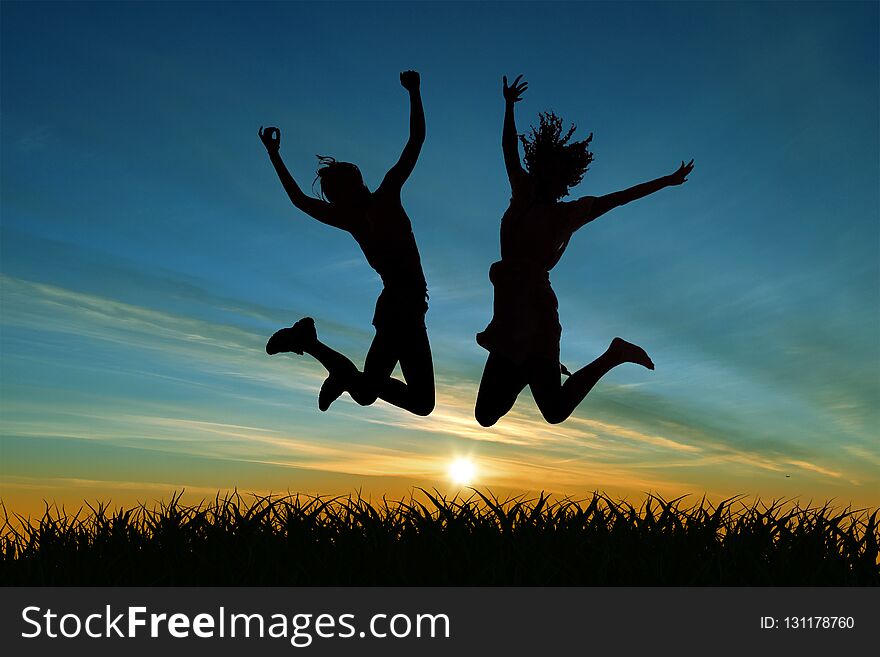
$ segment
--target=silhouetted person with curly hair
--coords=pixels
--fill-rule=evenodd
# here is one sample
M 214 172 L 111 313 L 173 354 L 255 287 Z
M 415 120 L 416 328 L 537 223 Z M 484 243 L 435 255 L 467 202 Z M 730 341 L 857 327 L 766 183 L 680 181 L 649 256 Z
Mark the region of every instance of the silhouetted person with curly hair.
M 318 174 L 323 200 L 305 195 L 291 176 L 279 153 L 280 131 L 274 127 L 259 130 L 259 134 L 280 179 L 294 206 L 318 221 L 349 232 L 358 243 L 368 262 L 381 277 L 384 287 L 377 301 L 373 321 L 376 332 L 361 373 L 348 358 L 318 340 L 313 320 L 307 317 L 275 333 L 266 344 L 267 353 L 290 352 L 314 356 L 329 372 L 319 394 L 319 407 L 323 412 L 346 390 L 358 404 L 369 405 L 379 398 L 418 415 L 430 415 L 435 403 L 433 362 L 424 319 L 427 308 L 427 287 L 410 221 L 401 203 L 401 189 L 415 167 L 426 133 L 418 72 L 404 71 L 399 80 L 410 96 L 410 134 L 399 160 L 387 173 L 378 188 L 372 192 L 365 185 L 358 167 L 353 164 L 319 156 L 321 164 Z M 405 382 L 390 377 L 399 361 Z
M 504 160 L 512 192 L 510 203 L 501 220 L 500 238 L 501 260 L 491 265 L 489 275 L 494 287 L 494 316 L 485 330 L 477 335 L 477 343 L 489 351 L 476 402 L 475 417 L 482 426 L 492 426 L 512 408 L 520 392 L 528 385 L 544 418 L 553 424 L 565 421 L 603 375 L 627 361 L 654 370 L 654 364 L 642 348 L 616 336 L 602 355 L 561 382 L 562 373 L 568 373 L 560 362 L 560 327 L 557 298 L 550 285 L 549 271 L 558 263 L 575 231 L 614 208 L 673 185 L 683 184 L 693 167 L 693 159 L 674 173 L 621 191 L 597 197 L 587 196 L 571 202 L 560 201 L 582 178 L 593 158 L 588 148 L 593 135 L 582 141 L 571 141 L 574 125 L 563 135 L 562 120 L 551 112 L 540 114 L 540 125 L 527 136 L 520 136 L 525 152 L 525 170 L 520 161 L 513 107 L 528 87 L 519 75 L 509 87 L 506 76 L 502 79 L 505 111 L 502 139 Z

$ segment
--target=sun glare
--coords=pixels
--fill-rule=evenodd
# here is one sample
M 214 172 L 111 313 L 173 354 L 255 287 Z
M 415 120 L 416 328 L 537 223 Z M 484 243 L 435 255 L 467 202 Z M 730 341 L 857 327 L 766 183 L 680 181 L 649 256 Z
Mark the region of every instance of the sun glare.
M 449 471 L 449 475 L 453 483 L 464 486 L 471 484 L 473 480 L 475 472 L 475 466 L 471 460 L 464 458 L 458 458 L 450 464 Z

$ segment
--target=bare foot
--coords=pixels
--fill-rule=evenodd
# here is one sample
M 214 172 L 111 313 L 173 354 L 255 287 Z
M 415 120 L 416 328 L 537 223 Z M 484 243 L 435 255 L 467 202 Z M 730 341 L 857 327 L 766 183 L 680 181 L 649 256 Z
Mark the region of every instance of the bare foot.
M 641 365 L 651 370 L 655 369 L 654 364 L 645 351 L 639 346 L 624 340 L 616 336 L 609 347 L 609 352 L 618 358 L 622 362 L 629 362 Z
M 302 355 L 305 348 L 317 341 L 317 336 L 313 318 L 305 317 L 295 323 L 292 327 L 284 328 L 273 334 L 266 344 L 266 352 L 270 355 L 282 352 L 291 352 Z

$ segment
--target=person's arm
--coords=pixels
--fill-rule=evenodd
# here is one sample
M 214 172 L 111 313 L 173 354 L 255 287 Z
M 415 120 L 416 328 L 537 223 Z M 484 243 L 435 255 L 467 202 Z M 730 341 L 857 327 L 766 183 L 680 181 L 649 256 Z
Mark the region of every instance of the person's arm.
M 623 190 L 598 197 L 587 196 L 577 200 L 572 205 L 574 224 L 573 229 L 574 231 L 612 209 L 656 192 L 668 186 L 674 186 L 683 184 L 692 170 L 693 158 L 688 164 L 682 163 L 679 169 L 671 175 L 664 176 Z
M 418 73 L 412 70 L 401 72 L 400 77 L 401 85 L 409 92 L 410 102 L 410 119 L 409 138 L 397 163 L 388 171 L 379 188 L 395 187 L 399 191 L 414 169 L 426 136 L 425 116 L 420 91 L 420 78 Z
M 280 155 L 280 130 L 276 127 L 268 127 L 264 129 L 261 127 L 258 133 L 280 180 L 291 201 L 295 207 L 317 220 L 335 227 L 344 228 L 339 219 L 338 214 L 329 203 L 304 194 L 289 172 Z
M 515 78 L 512 85 L 508 86 L 507 78 L 503 75 L 503 96 L 505 100 L 505 112 L 502 136 L 502 148 L 505 165 L 512 192 L 516 190 L 525 179 L 527 175 L 521 164 L 518 148 L 518 140 L 514 113 L 514 104 L 522 99 L 522 95 L 528 87 L 528 82 L 520 82 L 522 74 Z

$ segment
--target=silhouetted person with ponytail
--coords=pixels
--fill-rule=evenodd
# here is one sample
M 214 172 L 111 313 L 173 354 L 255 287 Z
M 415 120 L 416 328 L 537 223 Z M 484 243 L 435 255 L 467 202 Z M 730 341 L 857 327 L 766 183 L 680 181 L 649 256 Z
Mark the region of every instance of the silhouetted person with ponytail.
M 539 114 L 540 127 L 532 129 L 530 136 L 519 136 L 525 151 L 525 168 L 521 165 L 513 108 L 527 88 L 519 75 L 509 87 L 506 76 L 502 79 L 505 108 L 502 142 L 504 160 L 512 192 L 510 203 L 502 218 L 500 233 L 501 260 L 492 264 L 489 274 L 494 287 L 494 316 L 485 330 L 477 335 L 477 343 L 489 351 L 476 402 L 475 415 L 481 426 L 492 426 L 512 408 L 520 392 L 528 385 L 544 418 L 553 424 L 566 420 L 600 378 L 616 366 L 630 362 L 654 370 L 652 361 L 641 347 L 616 337 L 602 355 L 561 382 L 562 373 L 569 373 L 560 363 L 560 327 L 557 299 L 550 285 L 549 271 L 558 263 L 574 232 L 614 208 L 673 185 L 682 185 L 693 168 L 693 159 L 674 173 L 603 197 L 586 196 L 570 203 L 561 201 L 582 178 L 594 156 L 588 149 L 593 134 L 583 141 L 571 141 L 574 127 L 563 133 L 562 120 L 551 112 Z
M 358 404 L 369 405 L 379 398 L 418 415 L 428 415 L 433 410 L 435 395 L 432 357 L 424 319 L 427 308 L 427 287 L 410 221 L 402 206 L 400 195 L 402 187 L 415 167 L 425 136 L 425 120 L 420 91 L 420 78 L 416 71 L 400 73 L 400 82 L 410 95 L 410 134 L 399 160 L 387 173 L 379 187 L 372 193 L 366 186 L 356 165 L 321 156 L 318 176 L 323 199 L 313 198 L 303 193 L 288 171 L 279 154 L 280 132 L 276 127 L 261 128 L 259 134 L 280 179 L 294 206 L 318 221 L 349 232 L 358 243 L 368 262 L 381 277 L 384 287 L 377 301 L 373 321 L 376 332 L 361 373 L 348 358 L 319 341 L 313 320 L 307 317 L 275 333 L 266 344 L 267 353 L 290 352 L 314 356 L 329 372 L 319 394 L 319 407 L 323 412 L 346 390 Z M 399 361 L 405 382 L 390 377 Z

